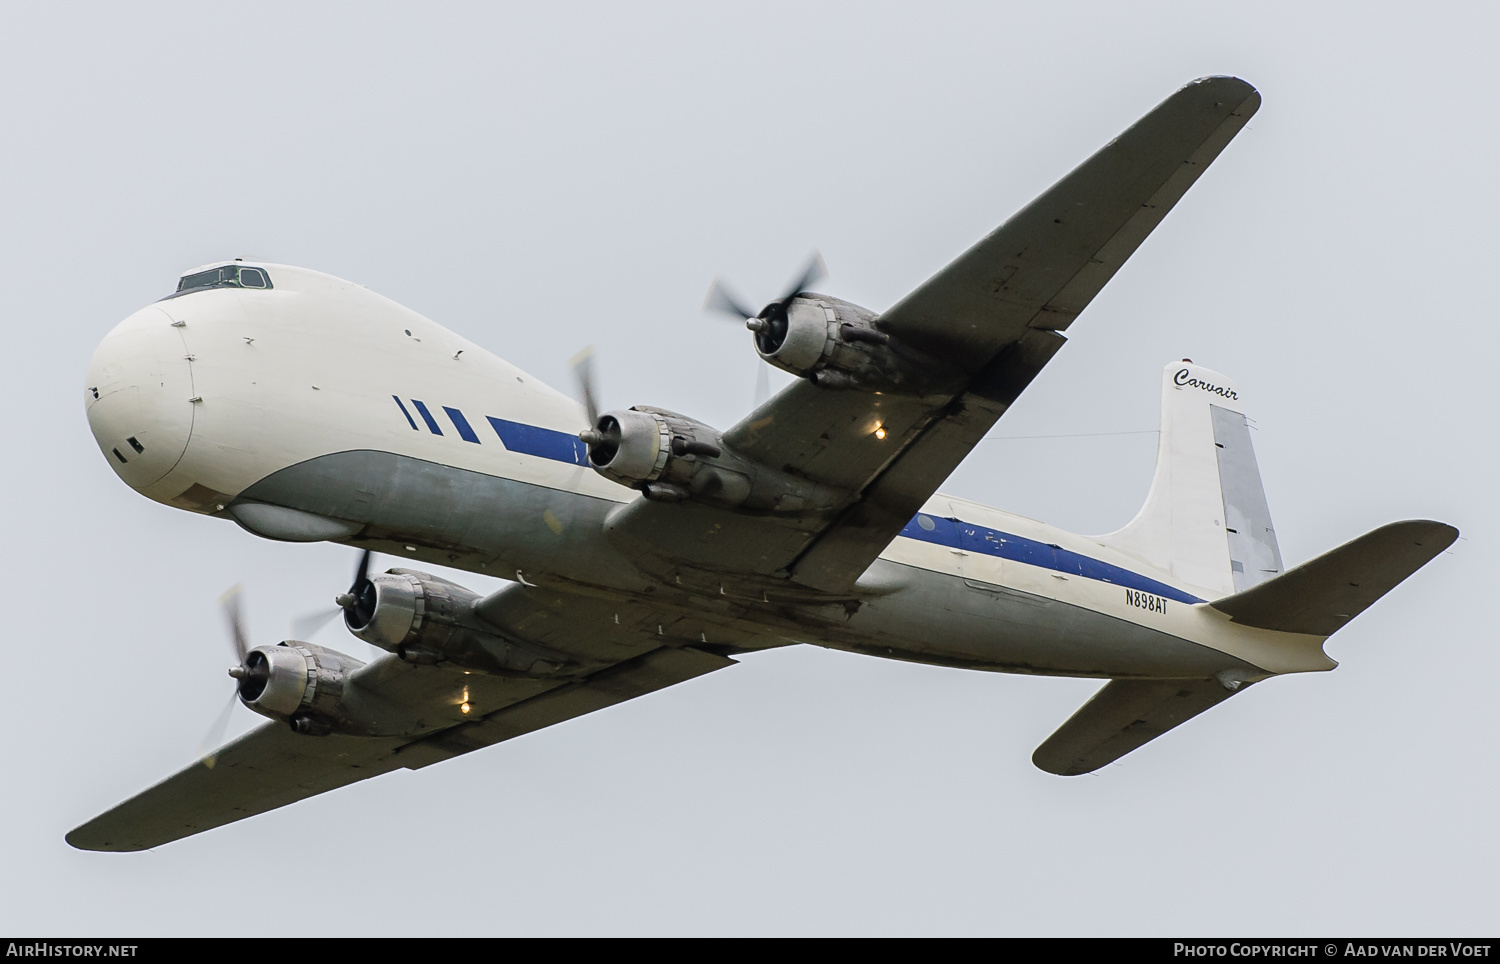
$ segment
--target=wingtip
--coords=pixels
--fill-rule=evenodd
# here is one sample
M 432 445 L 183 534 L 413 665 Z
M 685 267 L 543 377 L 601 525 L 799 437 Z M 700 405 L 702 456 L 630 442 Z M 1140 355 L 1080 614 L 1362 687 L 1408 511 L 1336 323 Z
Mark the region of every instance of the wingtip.
M 108 841 L 102 842 L 89 839 L 89 835 L 85 833 L 87 825 L 83 825 L 67 833 L 64 838 L 66 843 L 75 849 L 91 852 L 99 852 L 111 849 Z
M 1241 78 L 1228 75 L 1211 75 L 1198 78 L 1185 86 L 1183 90 L 1198 88 L 1207 88 L 1225 104 L 1231 106 L 1235 114 L 1252 115 L 1258 110 L 1261 103 L 1261 95 L 1254 86 Z
M 1059 760 L 1054 756 L 1044 753 L 1047 748 L 1045 743 L 1035 750 L 1031 759 L 1034 766 L 1046 773 L 1061 777 L 1073 777 L 1086 775 L 1098 767 L 1092 769 L 1081 767 L 1072 760 Z
M 80 832 L 85 827 L 79 827 L 64 836 L 65 841 L 73 848 L 81 851 L 102 853 L 115 852 L 138 852 L 149 848 L 144 845 L 135 845 L 117 844 L 108 840 L 92 840 Z
M 1425 533 L 1431 533 L 1427 537 L 1439 544 L 1439 552 L 1448 548 L 1460 537 L 1460 531 L 1453 525 L 1434 520 L 1410 520 L 1408 524 L 1422 527 Z
M 133 852 L 149 849 L 147 844 L 118 842 L 109 838 L 114 835 L 108 830 L 100 826 L 100 819 L 96 818 L 69 831 L 64 837 L 65 842 L 75 849 L 88 852 Z
M 1208 75 L 1197 78 L 1186 86 L 1193 86 L 1209 84 L 1224 87 L 1230 87 L 1237 86 L 1242 88 L 1247 92 L 1255 92 L 1256 88 L 1251 84 L 1243 79 L 1232 75 Z
M 1460 532 L 1456 527 L 1440 521 L 1424 519 L 1409 519 L 1393 522 L 1379 527 L 1371 532 L 1402 533 L 1420 545 L 1436 545 L 1438 551 L 1448 548 L 1459 537 Z

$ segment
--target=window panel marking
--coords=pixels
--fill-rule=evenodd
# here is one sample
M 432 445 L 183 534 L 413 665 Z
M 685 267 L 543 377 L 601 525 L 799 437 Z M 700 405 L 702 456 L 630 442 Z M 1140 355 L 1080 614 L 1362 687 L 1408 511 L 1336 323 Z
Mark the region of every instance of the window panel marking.
M 418 426 L 398 396 L 393 395 L 392 397 L 398 406 L 413 430 L 418 430 Z
M 443 409 L 458 432 L 461 438 L 469 442 L 480 444 L 480 440 L 461 411 L 455 408 L 444 406 Z
M 440 436 L 444 434 L 431 414 L 425 404 L 421 401 L 414 399 L 411 401 L 429 429 L 434 434 Z

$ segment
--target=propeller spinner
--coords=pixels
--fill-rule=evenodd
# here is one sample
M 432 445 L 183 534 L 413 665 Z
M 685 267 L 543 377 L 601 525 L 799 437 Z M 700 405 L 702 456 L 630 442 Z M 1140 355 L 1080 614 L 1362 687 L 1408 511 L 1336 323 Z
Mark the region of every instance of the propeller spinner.
M 790 303 L 827 275 L 826 267 L 820 255 L 814 251 L 800 276 L 780 297 L 764 306 L 759 312 L 754 312 L 729 290 L 721 279 L 715 280 L 705 300 L 704 309 L 730 315 L 744 320 L 748 329 L 755 333 L 757 348 L 765 355 L 774 354 L 784 341 L 787 333 Z

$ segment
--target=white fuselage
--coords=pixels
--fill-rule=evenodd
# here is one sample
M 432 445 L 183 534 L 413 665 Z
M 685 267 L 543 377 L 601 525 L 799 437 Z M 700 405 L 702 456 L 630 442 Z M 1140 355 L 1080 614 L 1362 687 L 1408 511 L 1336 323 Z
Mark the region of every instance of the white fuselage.
M 587 421 L 579 404 L 449 330 L 365 288 L 307 269 L 267 264 L 273 289 L 215 288 L 171 297 L 131 314 L 102 341 L 89 368 L 86 399 L 91 429 L 112 467 L 134 489 L 159 502 L 228 519 L 273 538 L 300 538 L 284 522 L 243 508 L 257 504 L 314 520 L 305 538 L 334 538 L 421 560 L 539 584 L 552 580 L 601 592 L 632 593 L 650 582 L 605 540 L 600 523 L 610 509 L 640 497 L 589 468 L 576 434 Z M 1247 677 L 1333 668 L 1318 638 L 1244 628 L 1202 603 L 1226 594 L 1221 587 L 1191 585 L 1128 551 L 974 503 L 937 494 L 859 583 L 867 601 L 852 618 L 842 607 L 809 606 L 789 619 L 785 606 L 760 618 L 750 605 L 739 619 L 773 637 L 952 665 L 1083 676 L 1201 676 L 1229 670 Z M 1016 546 L 1047 546 L 1047 559 L 1026 557 Z M 284 492 L 308 493 L 297 505 Z M 1008 540 L 1006 554 L 986 550 Z M 320 534 L 317 519 L 335 527 Z

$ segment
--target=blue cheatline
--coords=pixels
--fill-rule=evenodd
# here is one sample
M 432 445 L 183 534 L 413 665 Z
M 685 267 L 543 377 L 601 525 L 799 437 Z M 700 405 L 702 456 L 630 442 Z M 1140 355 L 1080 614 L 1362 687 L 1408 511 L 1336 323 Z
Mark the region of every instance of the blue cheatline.
M 1204 600 L 1169 585 L 1123 568 L 1050 544 L 961 521 L 919 513 L 900 531 L 899 536 L 970 552 L 990 555 L 1057 572 L 1130 588 L 1188 604 L 1200 603 Z
M 505 448 L 510 451 L 578 465 L 588 465 L 586 446 L 576 435 L 486 416 Z
M 1148 593 L 1187 604 L 1201 603 L 1203 599 L 1141 574 L 1053 545 L 962 521 L 919 513 L 900 531 L 899 536 L 966 551 L 990 555 L 1065 574 L 1077 576 Z M 486 419 L 508 451 L 576 465 L 588 465 L 587 446 L 575 435 L 486 415 Z M 458 409 L 443 407 L 461 437 L 476 444 L 480 441 L 464 415 Z M 443 434 L 423 402 L 411 400 L 433 434 Z M 398 397 L 393 396 L 413 428 L 417 428 Z

